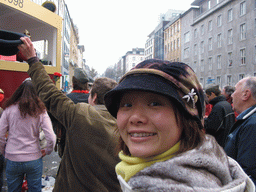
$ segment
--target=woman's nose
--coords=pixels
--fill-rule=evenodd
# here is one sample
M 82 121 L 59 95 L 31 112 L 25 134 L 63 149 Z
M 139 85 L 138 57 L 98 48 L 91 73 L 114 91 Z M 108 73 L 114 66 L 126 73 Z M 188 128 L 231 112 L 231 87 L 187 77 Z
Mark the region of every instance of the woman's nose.
M 141 106 L 136 106 L 138 107 L 134 107 L 132 111 L 132 113 L 130 117 L 130 122 L 133 124 L 144 124 L 146 123 L 148 118 L 147 117 L 147 116 L 145 112 L 145 108 Z

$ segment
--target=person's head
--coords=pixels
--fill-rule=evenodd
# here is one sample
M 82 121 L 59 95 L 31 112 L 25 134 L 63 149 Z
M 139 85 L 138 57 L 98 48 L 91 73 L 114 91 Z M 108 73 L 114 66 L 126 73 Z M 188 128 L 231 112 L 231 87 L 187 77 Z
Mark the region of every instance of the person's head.
M 37 94 L 33 84 L 30 78 L 28 78 L 23 81 L 23 82 L 15 91 L 11 97 L 4 103 L 4 109 L 14 104 L 18 104 L 19 105 L 19 109 L 23 118 L 25 118 L 28 113 L 31 116 L 36 117 L 45 111 L 45 109 L 46 109 L 44 104 L 40 99 Z
M 221 91 L 220 90 L 219 85 L 213 85 L 215 86 L 211 86 L 206 89 L 205 92 L 209 102 L 216 97 L 221 95 Z
M 4 92 L 1 88 L 0 90 L 0 102 L 2 102 L 4 98 Z
M 248 108 L 256 104 L 256 77 L 248 76 L 239 81 L 235 86 L 235 90 L 233 94 L 231 96 L 233 100 L 233 107 L 235 111 L 239 114 Z
M 114 88 L 117 84 L 117 82 L 112 79 L 105 77 L 101 77 L 103 78 L 97 78 L 92 85 L 92 87 L 89 96 L 88 100 L 89 104 L 94 105 L 104 105 L 104 95 L 109 91 Z
M 87 75 L 85 71 L 81 68 L 75 68 L 74 72 L 74 76 L 72 77 L 73 89 L 76 90 L 88 90 L 88 82 L 89 80 Z
M 231 97 L 231 96 L 235 90 L 235 87 L 234 87 L 227 85 L 228 86 L 224 86 L 222 91 L 221 94 L 225 96 L 227 98 Z
M 117 123 L 120 135 L 120 139 L 119 148 L 127 155 L 131 155 L 139 157 L 146 158 L 158 155 L 173 147 L 180 140 L 180 146 L 179 153 L 192 149 L 198 146 L 204 138 L 203 134 L 201 121 L 203 117 L 204 109 L 204 95 L 203 90 L 193 70 L 187 65 L 183 63 L 165 61 L 152 59 L 143 61 L 123 76 L 116 88 L 113 89 L 105 95 L 105 104 L 108 110 L 113 116 L 117 118 Z

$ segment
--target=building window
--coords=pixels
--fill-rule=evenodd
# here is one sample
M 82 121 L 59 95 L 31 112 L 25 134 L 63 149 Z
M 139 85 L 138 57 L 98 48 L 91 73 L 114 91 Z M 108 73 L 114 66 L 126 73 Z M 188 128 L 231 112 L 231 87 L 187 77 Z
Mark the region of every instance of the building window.
M 219 76 L 217 76 L 216 80 L 216 84 L 219 85 L 221 85 L 221 77 Z
M 180 45 L 179 46 L 180 42 L 179 38 L 177 38 L 177 39 L 177 49 L 179 49 Z
M 200 68 L 202 73 L 204 70 L 204 60 L 202 59 L 200 63 Z
M 212 20 L 210 20 L 208 24 L 208 30 L 211 31 L 212 31 Z
M 221 69 L 221 55 L 218 55 L 217 58 L 217 69 Z
M 228 32 L 228 44 L 232 44 L 233 42 L 233 29 L 229 29 Z
M 208 46 L 210 47 L 208 47 L 210 52 L 211 49 L 212 51 L 212 37 L 210 37 L 208 41 Z
M 199 13 L 201 14 L 203 11 L 203 6 L 201 6 L 203 5 L 199 6 Z
M 184 58 L 188 58 L 189 56 L 189 47 L 185 49 L 184 50 Z
M 231 22 L 233 19 L 233 9 L 229 9 L 228 12 L 228 22 Z
M 232 83 L 232 75 L 227 75 L 227 85 L 231 85 Z
M 176 41 L 174 40 L 173 42 L 174 50 L 176 50 Z
M 197 44 L 194 44 L 194 55 L 197 55 Z
M 211 7 L 211 2 L 212 1 L 208 0 L 208 9 L 212 8 Z
M 222 24 L 222 15 L 219 15 L 217 18 L 217 25 L 219 28 Z
M 202 86 L 204 86 L 204 78 L 201 77 L 199 80 Z
M 181 23 L 177 22 L 177 32 L 181 31 L 180 30 L 180 24 Z
M 197 70 L 197 61 L 194 61 L 193 65 L 193 69 L 195 73 Z
M 232 57 L 232 52 L 229 52 L 228 55 L 228 65 L 230 68 L 233 64 Z
M 245 1 L 241 3 L 240 6 L 240 16 L 242 16 L 246 14 L 246 2 Z
M 201 45 L 200 43 L 201 49 L 201 53 L 204 53 L 204 41 L 201 41 Z
M 245 48 L 244 48 L 240 50 L 241 62 L 242 65 L 246 64 L 246 55 Z
M 240 26 L 240 40 L 242 40 L 246 39 L 246 24 L 245 23 L 241 25 Z
M 254 51 L 254 61 L 256 64 L 256 46 L 255 44 Z
M 239 74 L 239 81 L 245 77 L 245 74 Z
M 254 34 L 256 37 L 256 18 L 254 21 Z M 255 1 L 256 1 L 256 0 L 255 0 Z
M 204 25 L 201 25 L 201 35 L 204 35 Z
M 221 46 L 221 34 L 218 34 L 217 37 L 217 43 L 219 49 Z
M 211 76 L 207 78 L 206 83 L 206 84 L 210 84 L 215 83 L 215 78 L 214 80 Z
M 219 2 L 219 0 L 216 0 L 216 4 L 220 3 Z
M 190 33 L 188 32 L 184 34 L 184 42 L 186 43 L 190 41 Z
M 197 38 L 198 34 L 198 33 L 197 29 L 194 29 L 194 38 Z
M 209 70 L 212 70 L 212 65 L 213 61 L 212 63 L 212 57 L 210 57 L 209 56 L 208 61 Z

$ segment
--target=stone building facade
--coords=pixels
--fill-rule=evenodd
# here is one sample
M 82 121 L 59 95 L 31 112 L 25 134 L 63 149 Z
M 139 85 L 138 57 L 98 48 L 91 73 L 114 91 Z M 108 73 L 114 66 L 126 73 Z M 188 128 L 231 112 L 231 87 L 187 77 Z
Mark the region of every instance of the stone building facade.
M 204 88 L 212 84 L 217 84 L 221 87 L 228 85 L 234 86 L 238 81 L 248 75 L 256 76 L 256 0 L 195 0 L 191 5 L 196 7 L 190 9 L 182 15 L 181 22 L 181 39 L 182 61 L 190 65 L 195 71 Z
M 180 16 L 179 16 L 174 19 L 174 20 L 169 22 L 164 28 L 164 59 L 167 60 L 175 62 L 176 61 L 180 61 L 181 57 L 180 42 L 181 37 L 180 22 Z

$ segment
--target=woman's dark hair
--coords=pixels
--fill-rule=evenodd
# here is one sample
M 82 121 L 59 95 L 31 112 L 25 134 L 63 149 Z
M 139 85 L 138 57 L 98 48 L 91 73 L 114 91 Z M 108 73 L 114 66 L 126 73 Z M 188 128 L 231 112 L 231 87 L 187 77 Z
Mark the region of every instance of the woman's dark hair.
M 25 118 L 27 114 L 33 117 L 36 117 L 41 114 L 46 110 L 46 108 L 44 104 L 40 99 L 37 94 L 31 80 L 25 80 L 15 91 L 11 97 L 4 103 L 4 109 L 12 105 L 17 104 L 19 105 L 19 109 L 22 117 Z
M 180 141 L 180 147 L 177 153 L 175 154 L 179 154 L 186 151 L 193 149 L 197 147 L 201 144 L 205 137 L 205 133 L 203 131 L 203 127 L 201 123 L 197 117 L 193 117 L 180 106 L 174 103 L 178 103 L 171 100 L 172 105 L 175 115 L 176 120 L 178 124 L 178 126 L 183 128 Z M 131 154 L 128 148 L 124 142 L 121 137 L 119 137 L 119 141 L 117 151 L 118 149 L 118 152 L 122 150 L 125 155 L 131 155 Z

